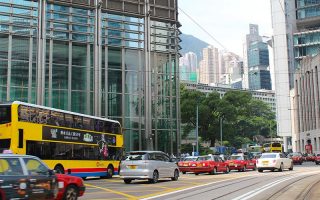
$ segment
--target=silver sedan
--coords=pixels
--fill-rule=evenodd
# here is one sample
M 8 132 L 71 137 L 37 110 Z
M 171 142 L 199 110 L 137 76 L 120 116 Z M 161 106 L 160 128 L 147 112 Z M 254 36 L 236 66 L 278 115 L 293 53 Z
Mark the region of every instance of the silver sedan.
M 151 183 L 157 183 L 160 178 L 170 178 L 174 181 L 177 181 L 179 177 L 179 170 L 176 162 L 163 152 L 159 151 L 133 151 L 128 153 L 124 160 L 121 161 L 120 168 L 120 176 L 124 181 L 125 183 L 129 184 L 132 180 L 139 179 L 147 179 Z

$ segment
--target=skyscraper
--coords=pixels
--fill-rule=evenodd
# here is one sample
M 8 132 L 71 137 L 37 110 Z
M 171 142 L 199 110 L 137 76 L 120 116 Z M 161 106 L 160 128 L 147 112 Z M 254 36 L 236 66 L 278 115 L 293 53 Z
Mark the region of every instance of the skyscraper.
M 258 25 L 250 24 L 249 29 L 250 33 L 246 37 L 246 42 L 244 46 L 244 83 L 244 87 L 254 90 L 264 89 L 271 90 L 271 80 L 269 66 L 269 56 L 268 47 L 267 43 L 263 41 L 259 33 Z
M 179 148 L 179 76 L 178 59 L 179 37 L 179 27 L 177 7 L 177 1 L 167 0 L 158 1 L 152 0 L 137 1 L 125 0 L 49 0 L 0 0 L 0 101 L 10 101 L 17 100 L 98 116 L 119 120 L 123 126 L 126 150 L 154 149 L 176 154 Z
M 220 79 L 219 62 L 219 54 L 218 49 L 212 46 L 208 46 L 208 47 L 203 49 L 203 60 L 200 61 L 199 77 L 200 83 L 209 84 L 215 83 L 219 83 Z
M 192 52 L 188 52 L 180 58 L 179 67 L 180 65 L 180 74 L 181 80 L 183 80 L 195 82 L 197 81 L 197 71 L 198 65 L 197 56 L 196 54 Z

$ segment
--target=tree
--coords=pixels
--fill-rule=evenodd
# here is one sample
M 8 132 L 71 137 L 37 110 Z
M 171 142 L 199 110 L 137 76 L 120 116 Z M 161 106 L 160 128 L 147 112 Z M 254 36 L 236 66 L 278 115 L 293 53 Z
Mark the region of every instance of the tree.
M 215 141 L 220 137 L 220 119 L 222 119 L 223 137 L 224 143 L 229 144 L 232 146 L 240 147 L 245 142 L 252 140 L 254 136 L 259 135 L 267 136 L 275 132 L 275 114 L 271 109 L 269 105 L 259 100 L 255 100 L 249 92 L 245 91 L 227 91 L 220 100 L 220 94 L 216 92 L 206 94 L 199 91 L 185 89 L 184 85 L 181 85 L 181 98 L 180 102 L 181 108 L 181 122 L 185 125 L 183 131 L 185 136 L 192 130 L 196 129 L 196 108 L 198 103 L 199 113 L 199 136 L 205 141 L 211 140 L 211 146 L 214 146 Z

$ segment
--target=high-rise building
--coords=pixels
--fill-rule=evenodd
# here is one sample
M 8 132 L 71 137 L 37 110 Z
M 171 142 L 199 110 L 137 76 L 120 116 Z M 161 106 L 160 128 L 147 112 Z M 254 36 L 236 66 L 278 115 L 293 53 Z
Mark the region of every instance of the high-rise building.
M 200 61 L 199 78 L 199 82 L 201 83 L 208 84 L 219 83 L 220 79 L 219 64 L 219 54 L 218 49 L 212 46 L 208 46 L 208 47 L 203 49 L 203 60 Z
M 269 56 L 268 47 L 267 43 L 260 41 L 254 41 L 256 42 L 252 42 L 249 44 L 248 53 L 248 60 L 249 74 L 248 72 L 249 80 L 249 89 L 253 90 L 257 90 L 262 89 L 271 90 L 271 79 L 269 67 Z
M 299 84 L 302 82 L 305 88 L 308 83 L 314 79 L 317 73 L 313 73 L 312 77 L 309 70 L 302 69 L 301 60 L 307 56 L 314 56 L 319 53 L 320 45 L 320 20 L 320 14 L 318 11 L 320 7 L 320 1 L 316 0 L 312 1 L 308 0 L 297 0 L 293 1 L 289 0 L 271 0 L 272 20 L 274 35 L 273 40 L 275 75 L 277 108 L 278 135 L 283 136 L 286 138 L 291 138 L 292 134 L 292 129 L 287 125 L 292 123 L 292 118 L 295 116 L 291 116 L 290 108 L 290 89 L 294 88 L 294 73 L 298 68 L 302 73 L 306 73 L 305 76 L 300 76 Z M 299 137 L 295 137 L 299 141 L 294 141 L 293 143 L 294 147 L 297 142 L 301 148 L 305 148 L 302 144 L 302 140 L 305 142 L 310 140 L 313 141 L 310 137 L 310 129 L 306 128 L 296 130 L 300 130 Z M 295 102 L 300 102 L 301 105 L 306 105 L 305 103 L 306 99 L 312 99 L 309 92 L 306 92 L 310 90 L 306 88 L 301 90 L 301 94 L 295 94 L 298 96 L 293 96 Z M 303 121 L 306 116 L 302 116 L 297 119 Z M 302 108 L 310 110 L 307 113 L 311 115 L 311 108 Z M 305 122 L 300 121 L 300 125 Z
M 198 65 L 197 56 L 196 54 L 192 52 L 188 52 L 180 58 L 179 67 L 180 65 L 180 78 L 181 80 L 192 81 L 196 82 L 197 80 L 197 71 Z
M 179 27 L 177 7 L 177 0 L 146 0 L 142 1 L 122 0 L 41 0 L 0 0 L 0 101 L 10 101 L 17 100 L 98 116 L 119 120 L 123 126 L 126 151 L 144 149 L 150 150 L 154 149 L 176 154 L 179 148 L 179 76 L 178 59 L 179 37 Z
M 244 45 L 244 78 L 243 84 L 244 82 L 244 88 L 255 90 L 264 89 L 271 90 L 271 80 L 269 66 L 269 56 L 268 47 L 267 43 L 263 41 L 259 33 L 258 25 L 250 24 L 249 27 L 249 34 L 246 35 L 246 41 Z
M 220 57 L 219 61 L 220 67 L 219 67 L 221 74 L 219 83 L 232 85 L 236 83 L 242 82 L 243 69 L 243 65 L 241 60 L 239 56 L 234 53 L 230 52 L 220 52 Z M 242 88 L 242 86 L 237 86 L 238 89 Z

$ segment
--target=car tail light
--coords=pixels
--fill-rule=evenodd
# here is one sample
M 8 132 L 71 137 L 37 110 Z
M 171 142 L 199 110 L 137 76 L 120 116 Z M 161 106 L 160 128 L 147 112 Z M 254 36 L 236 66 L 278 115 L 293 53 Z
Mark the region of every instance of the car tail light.
M 273 163 L 276 163 L 276 160 L 273 160 Z
M 258 162 L 260 161 L 256 160 L 256 164 L 260 163 Z
M 196 164 L 192 164 L 193 167 L 196 167 Z

